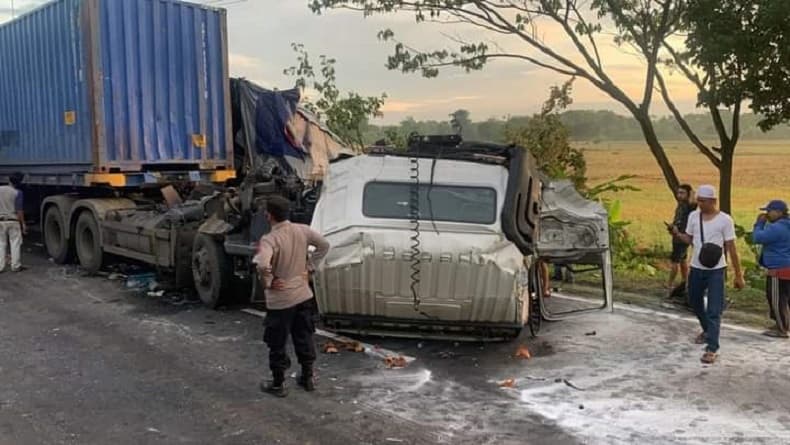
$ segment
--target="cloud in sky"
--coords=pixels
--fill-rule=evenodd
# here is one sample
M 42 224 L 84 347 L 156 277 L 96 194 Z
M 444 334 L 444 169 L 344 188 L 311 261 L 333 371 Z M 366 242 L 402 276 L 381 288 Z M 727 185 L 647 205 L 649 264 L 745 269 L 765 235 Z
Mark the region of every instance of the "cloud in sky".
M 337 74 L 340 87 L 367 95 L 388 94 L 384 122 L 396 122 L 408 116 L 420 119 L 445 119 L 449 113 L 459 108 L 469 109 L 474 120 L 536 112 L 547 96 L 549 88 L 565 81 L 562 76 L 517 60 L 494 61 L 482 71 L 468 74 L 456 69 L 449 69 L 435 79 L 425 79 L 417 75 L 390 71 L 385 67 L 386 59 L 392 50 L 392 44 L 377 41 L 377 32 L 384 28 L 392 28 L 399 39 L 424 49 L 452 48 L 451 37 L 486 42 L 517 53 L 526 51 L 518 39 L 497 37 L 484 30 L 452 25 L 417 24 L 409 14 L 376 16 L 365 19 L 361 14 L 350 11 L 337 11 L 318 16 L 309 11 L 306 0 L 198 0 L 208 5 L 228 5 L 229 56 L 231 75 L 245 77 L 266 87 L 291 88 L 295 82 L 281 71 L 295 63 L 296 57 L 290 46 L 292 42 L 302 42 L 316 63 L 318 55 L 325 54 L 337 59 Z M 634 97 L 641 97 L 644 81 L 644 68 L 634 56 L 626 54 L 610 41 L 603 42 L 599 48 L 608 72 L 626 92 Z M 580 78 L 574 86 L 574 108 L 605 108 L 624 113 L 621 106 Z M 692 111 L 696 98 L 693 89 L 677 74 L 668 77 L 675 99 L 684 111 Z M 564 54 L 572 54 L 572 43 L 565 41 L 556 25 L 542 23 L 540 36 Z M 15 0 L 18 14 L 39 4 L 42 0 Z M 10 0 L 0 0 L 0 19 L 10 5 Z M 656 96 L 655 114 L 665 113 Z

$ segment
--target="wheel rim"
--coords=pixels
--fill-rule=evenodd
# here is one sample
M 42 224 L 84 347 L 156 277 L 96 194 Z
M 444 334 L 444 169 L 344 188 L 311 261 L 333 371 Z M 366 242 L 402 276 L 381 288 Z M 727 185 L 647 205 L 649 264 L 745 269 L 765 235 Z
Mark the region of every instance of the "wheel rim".
M 93 250 L 95 246 L 95 237 L 93 232 L 90 227 L 84 225 L 79 232 L 78 241 L 79 255 L 82 262 L 87 263 L 91 262 L 93 259 Z
M 201 247 L 194 255 L 193 265 L 193 269 L 196 280 L 196 284 L 202 289 L 207 290 L 211 290 L 212 278 L 213 278 L 210 269 L 210 262 L 209 255 L 205 247 Z
M 51 217 L 47 218 L 45 228 L 45 242 L 50 255 L 55 256 L 60 252 L 62 244 L 62 227 L 56 215 Z

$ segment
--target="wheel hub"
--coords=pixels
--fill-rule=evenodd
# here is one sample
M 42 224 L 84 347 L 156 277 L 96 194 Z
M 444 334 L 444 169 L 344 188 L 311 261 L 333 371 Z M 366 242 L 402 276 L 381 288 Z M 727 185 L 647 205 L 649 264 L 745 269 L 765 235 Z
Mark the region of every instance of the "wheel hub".
M 201 249 L 195 254 L 194 266 L 194 270 L 200 284 L 205 285 L 210 283 L 211 277 L 210 271 L 208 254 L 205 249 Z

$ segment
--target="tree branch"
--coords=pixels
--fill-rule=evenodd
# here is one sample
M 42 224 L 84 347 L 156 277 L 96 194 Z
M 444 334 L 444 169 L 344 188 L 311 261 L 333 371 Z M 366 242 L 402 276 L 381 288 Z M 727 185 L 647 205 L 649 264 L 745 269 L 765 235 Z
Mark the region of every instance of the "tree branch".
M 436 68 L 452 66 L 461 66 L 464 62 L 481 61 L 500 58 L 503 59 L 521 59 L 533 64 L 553 71 L 566 76 L 580 76 L 582 73 L 557 67 L 541 61 L 532 57 L 518 54 L 511 54 L 501 53 L 499 54 L 488 54 L 457 60 L 446 62 L 433 63 L 424 65 L 430 68 Z
M 589 25 L 587 21 L 583 17 L 579 11 L 577 7 L 575 2 L 569 2 L 579 22 L 584 28 L 588 30 L 587 36 L 590 43 L 593 49 L 597 64 L 602 68 L 603 67 L 600 55 L 597 44 L 595 40 L 589 31 Z
M 675 64 L 684 74 L 698 89 L 701 93 L 707 91 L 705 86 L 710 78 L 707 75 L 704 81 L 700 79 L 698 74 L 693 72 L 685 63 L 679 53 L 670 45 L 664 39 L 663 46 L 672 57 Z
M 661 46 L 660 42 L 664 41 L 664 36 L 671 7 L 673 1 L 669 0 L 664 5 L 664 9 L 659 27 L 654 30 L 652 37 L 652 48 L 650 52 L 645 54 L 648 65 L 648 70 L 645 81 L 645 87 L 641 107 L 646 111 L 650 108 L 655 82 L 655 77 L 658 70 L 658 53 Z M 648 28 L 642 31 L 647 34 Z M 646 28 L 652 27 L 648 24 Z M 645 40 L 647 44 L 647 36 Z
M 664 101 L 671 113 L 691 142 L 696 146 L 698 150 L 710 160 L 712 164 L 718 168 L 721 166 L 721 161 L 710 148 L 705 145 L 694 132 L 677 107 L 669 95 L 668 89 L 662 74 L 656 69 L 656 79 L 658 82 L 660 91 Z
M 734 104 L 732 122 L 731 141 L 733 145 L 737 144 L 740 137 L 740 122 L 741 104 L 740 100 Z

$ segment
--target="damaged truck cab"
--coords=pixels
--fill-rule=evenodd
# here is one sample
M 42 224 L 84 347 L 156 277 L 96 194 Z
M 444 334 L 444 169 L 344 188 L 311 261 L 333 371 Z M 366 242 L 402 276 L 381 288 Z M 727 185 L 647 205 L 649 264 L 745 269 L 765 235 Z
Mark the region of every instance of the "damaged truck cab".
M 329 169 L 313 218 L 312 227 L 325 235 L 333 247 L 316 276 L 315 289 L 324 324 L 335 330 L 365 334 L 475 339 L 509 338 L 517 335 L 529 320 L 538 295 L 533 286 L 535 271 L 533 262 L 540 210 L 540 185 L 534 161 L 527 151 L 517 147 L 462 142 L 458 137 L 421 137 L 412 142 L 408 151 L 377 149 L 368 154 L 336 162 Z

